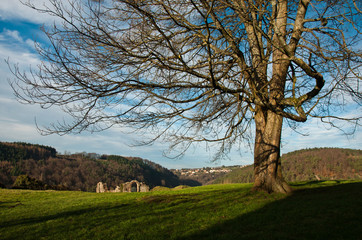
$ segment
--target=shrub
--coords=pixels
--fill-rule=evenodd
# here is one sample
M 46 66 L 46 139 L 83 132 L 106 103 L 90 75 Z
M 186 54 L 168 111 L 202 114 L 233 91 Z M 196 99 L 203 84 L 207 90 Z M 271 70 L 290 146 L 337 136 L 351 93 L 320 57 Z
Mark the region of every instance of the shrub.
M 150 191 L 170 191 L 171 189 L 167 187 L 161 186 L 157 186 L 155 187 Z
M 30 177 L 27 175 L 19 175 L 15 181 L 13 185 L 13 188 L 18 189 L 26 189 L 37 190 L 41 190 L 45 188 L 44 183 L 34 178 Z
M 184 185 L 180 185 L 175 187 L 174 186 L 173 190 L 178 190 L 188 188 L 191 186 Z

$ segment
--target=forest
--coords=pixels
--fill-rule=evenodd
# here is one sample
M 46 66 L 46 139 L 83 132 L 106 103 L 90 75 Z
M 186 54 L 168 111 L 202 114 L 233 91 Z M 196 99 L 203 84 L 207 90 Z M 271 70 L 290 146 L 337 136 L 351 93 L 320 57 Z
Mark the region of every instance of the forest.
M 187 180 L 181 180 L 169 170 L 151 161 L 135 157 L 126 157 L 115 155 L 100 155 L 93 153 L 57 154 L 55 149 L 47 146 L 29 144 L 25 143 L 12 143 L 0 142 L 0 184 L 6 187 L 12 187 L 18 175 L 26 175 L 56 189 L 62 189 L 88 191 L 94 192 L 98 182 L 105 182 L 109 187 L 114 188 L 121 183 L 133 180 L 144 182 L 151 187 L 158 186 L 174 187 L 182 184 L 193 185 L 200 185 L 197 181 Z
M 117 155 L 101 155 L 94 153 L 72 153 L 59 154 L 53 147 L 18 142 L 14 143 L 0 142 L 0 186 L 9 188 L 14 187 L 18 176 L 25 181 L 32 179 L 36 188 L 43 188 L 47 185 L 50 189 L 77 190 L 94 192 L 98 182 L 105 182 L 111 189 L 122 183 L 133 180 L 144 182 L 152 188 L 156 186 L 174 187 L 180 185 L 186 185 L 193 186 L 218 183 L 242 183 L 253 182 L 253 165 L 243 167 L 237 166 L 229 167 L 232 171 L 225 173 L 202 173 L 192 176 L 182 176 L 174 170 L 169 170 L 154 162 L 136 157 L 125 157 Z M 362 150 L 331 148 L 316 148 L 299 150 L 282 155 L 282 170 L 287 182 L 301 181 L 339 179 L 362 179 Z
M 362 150 L 334 148 L 315 148 L 311 149 L 304 149 L 295 151 L 282 155 L 281 159 L 282 163 L 282 171 L 285 179 L 289 182 L 300 181 L 323 180 L 362 179 Z M 250 165 L 243 168 L 239 168 L 215 180 L 214 183 L 244 183 L 253 182 L 253 166 Z

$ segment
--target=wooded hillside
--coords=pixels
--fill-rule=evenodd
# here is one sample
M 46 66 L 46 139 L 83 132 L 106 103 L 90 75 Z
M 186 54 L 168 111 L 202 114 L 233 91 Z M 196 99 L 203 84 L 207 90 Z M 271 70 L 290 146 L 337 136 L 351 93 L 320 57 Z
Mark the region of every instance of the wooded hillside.
M 335 148 L 316 148 L 312 149 L 305 149 L 292 152 L 282 155 L 282 164 L 283 174 L 286 180 L 290 182 L 295 181 L 323 180 L 328 179 L 362 179 L 362 150 L 345 149 Z M 233 170 L 233 171 L 220 178 L 215 180 L 214 183 L 236 183 L 253 182 L 253 166 L 251 165 L 246 167 Z
M 56 150 L 50 147 L 23 143 L 8 143 L 0 142 L 0 183 L 10 188 L 18 175 L 26 174 L 51 186 L 61 186 L 71 190 L 94 191 L 97 183 L 101 181 L 107 183 L 108 186 L 113 188 L 121 183 L 132 180 L 136 180 L 144 182 L 151 187 L 160 186 L 174 187 L 181 184 L 196 185 L 201 185 L 194 181 L 183 182 L 175 175 L 167 169 L 157 164 L 145 159 L 130 157 L 125 157 L 114 155 L 103 155 L 83 153 L 64 155 L 56 155 Z
M 114 155 L 100 155 L 93 153 L 82 153 L 62 155 L 56 153 L 53 147 L 23 143 L 12 143 L 0 142 L 0 185 L 11 187 L 17 176 L 25 174 L 51 186 L 58 186 L 62 189 L 89 191 L 95 191 L 96 184 L 101 181 L 106 183 L 110 187 L 114 187 L 124 182 L 135 180 L 144 182 L 151 187 L 158 186 L 174 187 L 183 184 L 192 186 L 204 184 L 219 183 L 240 183 L 253 181 L 253 166 L 239 167 L 231 167 L 232 172 L 216 174 L 208 172 L 202 175 L 200 170 L 198 175 L 185 177 L 180 176 L 161 166 L 151 161 L 139 158 Z M 300 181 L 332 179 L 362 179 L 362 150 L 331 148 L 316 148 L 296 151 L 282 155 L 282 163 L 283 173 L 287 181 Z M 219 176 L 216 180 L 210 181 Z M 208 179 L 204 183 L 203 179 Z

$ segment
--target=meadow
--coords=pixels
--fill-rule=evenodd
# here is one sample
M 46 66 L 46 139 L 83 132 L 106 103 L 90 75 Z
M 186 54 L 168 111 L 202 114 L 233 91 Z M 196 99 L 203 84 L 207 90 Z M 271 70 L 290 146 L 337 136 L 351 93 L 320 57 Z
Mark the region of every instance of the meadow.
M 167 190 L 142 193 L 94 193 L 75 191 L 43 191 L 0 189 L 0 239 L 147 239 L 292 239 L 361 239 L 362 233 L 362 181 L 322 181 L 320 182 L 301 182 L 292 184 L 295 190 L 291 195 L 271 194 L 260 192 L 253 192 L 250 184 L 234 184 L 212 185 L 174 190 Z

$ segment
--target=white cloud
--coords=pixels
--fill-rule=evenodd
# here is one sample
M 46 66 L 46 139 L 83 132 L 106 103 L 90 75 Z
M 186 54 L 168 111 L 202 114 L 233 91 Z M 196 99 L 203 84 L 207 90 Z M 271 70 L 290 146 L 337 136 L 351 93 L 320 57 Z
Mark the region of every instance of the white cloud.
M 10 55 L 11 53 L 15 52 L 18 54 L 20 52 L 25 53 L 30 51 L 27 50 L 34 50 L 35 46 L 35 42 L 32 40 L 28 38 L 24 41 L 24 38 L 22 37 L 20 32 L 16 30 L 11 30 L 4 28 L 2 32 L 0 34 L 0 41 L 3 42 L 0 47 L 6 48 L 4 52 L 0 54 L 6 56 L 6 54 Z M 11 49 L 15 47 L 17 49 Z
M 21 37 L 19 32 L 15 30 L 12 31 L 7 29 L 4 29 L 4 34 L 11 37 L 12 38 L 20 42 L 24 42 L 23 41 L 22 37 Z
M 35 41 L 31 40 L 32 39 L 27 39 L 25 42 L 29 47 L 34 48 L 35 46 Z
M 26 48 L 23 47 L 23 43 L 12 44 L 4 43 L 0 42 L 0 87 L 1 85 L 0 92 L 0 98 L 2 102 L 6 100 L 3 99 L 12 99 L 15 104 L 19 104 L 15 99 L 13 92 L 7 80 L 15 79 L 10 70 L 10 69 L 5 60 L 9 60 L 10 67 L 13 68 L 15 64 L 22 68 L 21 69 L 25 70 L 32 66 L 34 67 L 41 62 L 38 57 L 34 54 L 29 52 Z M 4 106 L 3 104 L 0 108 Z M 3 115 L 5 114 L 1 113 Z
M 41 14 L 39 13 L 35 10 L 21 3 L 21 1 L 17 0 L 1 0 L 0 9 L 0 19 L 5 20 L 21 20 L 30 22 L 35 23 L 43 24 L 44 23 L 52 22 L 56 19 L 54 17 L 46 14 Z M 38 7 L 42 7 L 45 5 L 49 5 L 49 1 L 43 0 L 31 0 L 30 2 L 34 4 L 34 5 Z
M 29 38 L 24 41 L 24 40 L 19 31 L 15 30 L 11 30 L 4 28 L 2 33 L 0 33 L 0 40 L 2 41 L 6 41 L 14 44 L 14 39 L 17 43 L 22 45 L 18 47 L 23 47 L 24 43 L 25 44 L 29 47 L 34 48 L 36 42 Z
M 1 134 L 1 138 L 6 139 L 10 139 L 13 141 L 27 141 L 32 140 L 32 136 L 36 135 L 37 133 L 36 128 L 35 127 L 29 124 L 17 123 L 13 121 L 3 121 L 3 119 L 0 121 L 1 125 L 0 130 Z
M 16 100 L 8 99 L 10 98 L 5 98 L 0 96 L 0 104 L 7 104 L 12 103 Z M 3 117 L 2 115 L 1 117 Z

